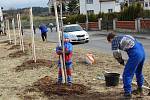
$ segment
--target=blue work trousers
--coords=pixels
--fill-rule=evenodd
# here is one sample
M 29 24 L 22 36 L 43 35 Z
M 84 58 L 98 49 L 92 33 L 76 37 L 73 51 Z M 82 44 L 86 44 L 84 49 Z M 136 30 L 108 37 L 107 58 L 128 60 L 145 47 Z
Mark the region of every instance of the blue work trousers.
M 133 78 L 134 76 L 134 74 L 136 74 L 136 78 L 138 87 L 142 87 L 144 79 L 142 72 L 143 67 L 145 59 L 145 52 L 143 47 L 142 44 L 137 41 L 136 42 L 136 43 L 133 48 L 132 48 L 128 50 L 127 49 L 127 53 L 129 57 L 129 58 L 125 66 L 123 74 L 123 79 L 124 89 L 125 93 L 131 93 L 132 91 L 132 86 L 131 88 Z
M 67 79 L 67 83 L 72 83 L 72 79 L 73 81 L 72 76 L 72 62 L 70 61 L 71 62 L 67 62 L 65 63 L 66 69 Z M 58 82 L 62 82 L 62 74 L 60 60 L 58 64 L 59 69 L 58 74 Z

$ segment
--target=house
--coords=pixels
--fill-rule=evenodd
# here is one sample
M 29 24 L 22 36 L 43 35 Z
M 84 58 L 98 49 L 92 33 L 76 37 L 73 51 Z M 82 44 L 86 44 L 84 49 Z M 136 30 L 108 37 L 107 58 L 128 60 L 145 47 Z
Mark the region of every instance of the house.
M 144 10 L 150 10 L 150 0 L 126 0 L 125 2 L 129 3 L 127 4 L 130 5 L 134 3 L 140 3 L 143 7 Z
M 87 11 L 87 13 L 91 13 L 98 14 L 100 12 L 108 13 L 115 12 L 120 12 L 121 9 L 120 4 L 118 1 L 114 0 L 79 0 L 80 6 L 80 14 L 86 14 Z
M 0 7 L 0 23 L 3 19 L 2 7 Z
M 144 10 L 150 10 L 150 0 L 144 0 L 144 7 L 143 5 Z

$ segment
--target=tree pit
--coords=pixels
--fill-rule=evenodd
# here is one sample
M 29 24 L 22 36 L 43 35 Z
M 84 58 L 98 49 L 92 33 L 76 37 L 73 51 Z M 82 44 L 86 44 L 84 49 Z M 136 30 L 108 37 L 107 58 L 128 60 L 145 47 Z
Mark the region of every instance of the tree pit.
M 47 96 L 53 95 L 55 94 L 60 96 L 67 95 L 71 95 L 75 94 L 79 95 L 87 93 L 87 91 L 89 88 L 81 84 L 73 84 L 70 86 L 66 84 L 57 84 L 57 82 L 56 82 L 51 79 L 52 78 L 48 76 L 44 76 L 46 77 L 40 79 L 36 82 L 34 84 L 39 90 L 44 92 Z
M 20 45 L 14 45 L 7 50 L 9 50 L 20 49 Z
M 47 67 L 51 67 L 56 63 L 53 61 L 42 59 L 37 59 L 35 63 L 34 60 L 29 60 L 23 63 L 19 66 L 18 66 L 14 69 L 18 72 L 26 70 L 33 70 L 35 68 L 39 68 L 44 66 Z
M 9 55 L 10 58 L 17 58 L 28 55 L 27 51 L 26 49 L 23 53 L 23 51 L 19 51 L 11 53 Z

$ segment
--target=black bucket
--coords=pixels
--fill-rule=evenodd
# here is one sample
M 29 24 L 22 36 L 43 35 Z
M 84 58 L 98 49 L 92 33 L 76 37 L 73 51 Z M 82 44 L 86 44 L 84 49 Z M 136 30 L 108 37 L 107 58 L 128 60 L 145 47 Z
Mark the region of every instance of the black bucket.
M 120 74 L 116 73 L 107 73 L 104 75 L 105 77 L 106 86 L 109 86 L 107 87 L 112 86 L 117 86 L 119 84 L 119 80 Z

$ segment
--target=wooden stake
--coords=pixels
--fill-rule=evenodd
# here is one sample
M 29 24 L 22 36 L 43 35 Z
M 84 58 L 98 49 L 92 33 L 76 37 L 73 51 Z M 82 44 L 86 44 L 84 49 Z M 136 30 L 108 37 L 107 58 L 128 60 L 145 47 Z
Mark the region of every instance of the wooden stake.
M 61 27 L 61 34 L 62 32 L 61 37 L 62 43 L 63 53 L 62 58 L 63 56 L 63 66 L 65 78 L 66 83 L 67 81 L 66 69 L 65 60 L 65 53 L 64 40 L 63 27 L 63 15 L 62 11 L 63 13 L 62 8 L 62 0 L 60 0 L 60 13 L 61 25 L 60 23 Z
M 22 27 L 20 26 L 22 26 L 21 22 L 20 13 L 18 19 L 19 17 L 19 29 L 20 33 L 21 45 L 23 53 L 24 51 L 24 46 L 23 39 L 23 35 L 21 31 Z
M 20 25 L 19 18 L 19 14 L 17 14 L 17 18 L 18 26 L 18 34 L 19 38 L 20 48 L 22 51 L 21 39 L 20 33 L 21 35 Z
M 59 46 L 63 46 L 61 45 L 60 32 L 59 25 L 58 16 L 57 9 L 56 0 L 53 0 L 55 13 L 56 20 L 57 30 L 58 36 Z M 66 83 L 66 81 L 65 78 L 66 80 L 65 76 L 66 76 L 64 72 L 63 59 L 63 57 L 62 56 L 58 57 L 60 58 L 61 65 L 62 79 L 62 83 Z
M 36 56 L 35 49 L 35 45 L 34 34 L 33 23 L 33 19 L 32 6 L 30 9 L 30 23 L 32 36 L 32 53 L 34 62 L 36 62 Z
M 14 17 L 12 20 L 12 25 L 14 36 L 15 46 L 16 44 L 16 33 L 15 26 Z
M 7 22 L 6 26 L 7 24 L 7 28 L 8 34 L 9 42 L 11 45 L 11 40 L 10 31 L 9 20 L 7 20 L 6 24 Z

